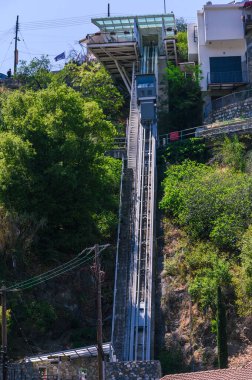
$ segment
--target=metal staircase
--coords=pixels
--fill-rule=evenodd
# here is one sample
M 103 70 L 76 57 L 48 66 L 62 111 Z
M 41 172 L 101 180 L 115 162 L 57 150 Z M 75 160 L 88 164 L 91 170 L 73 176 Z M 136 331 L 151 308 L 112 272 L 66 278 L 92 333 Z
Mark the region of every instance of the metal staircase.
M 135 77 L 135 69 L 133 64 L 132 84 L 131 89 L 130 115 L 129 119 L 128 132 L 128 147 L 127 154 L 128 164 L 128 168 L 135 170 L 136 170 L 136 165 L 138 145 L 138 141 L 139 121 L 139 114 L 137 102 L 136 86 Z
M 122 185 L 121 197 L 122 205 L 122 215 L 120 221 L 117 256 L 112 335 L 112 343 L 116 359 L 122 361 L 151 360 L 152 356 L 153 328 L 153 276 L 154 234 L 156 155 L 157 126 L 154 120 L 144 125 L 141 124 L 140 108 L 138 106 L 135 70 L 133 70 L 131 93 L 130 114 L 127 139 L 127 167 Z M 151 48 L 152 54 L 150 58 L 150 49 L 146 50 L 145 71 L 157 72 L 157 49 Z

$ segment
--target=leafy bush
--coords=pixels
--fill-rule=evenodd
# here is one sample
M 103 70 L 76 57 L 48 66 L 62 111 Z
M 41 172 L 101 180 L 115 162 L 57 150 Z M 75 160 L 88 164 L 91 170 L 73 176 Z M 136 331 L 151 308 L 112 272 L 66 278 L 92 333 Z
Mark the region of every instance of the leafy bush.
M 163 181 L 164 195 L 160 205 L 162 209 L 173 215 L 181 226 L 184 226 L 189 234 L 193 239 L 197 239 L 201 238 L 205 239 L 210 238 L 221 248 L 236 249 L 236 244 L 240 233 L 245 231 L 251 221 L 252 205 L 252 178 L 246 174 L 228 169 L 221 169 L 189 161 L 186 161 L 179 165 L 173 165 L 167 169 L 165 181 Z
M 205 142 L 202 142 L 202 139 L 194 138 L 188 139 L 176 142 L 170 143 L 164 153 L 164 158 L 166 162 L 179 164 L 183 162 L 184 160 L 189 159 L 192 161 L 205 162 L 207 157 L 207 151 Z
M 183 357 L 182 351 L 179 349 L 171 349 L 168 351 L 163 350 L 159 355 L 158 359 L 159 359 L 161 363 L 162 371 L 163 375 L 184 372 L 186 368 Z
M 181 130 L 198 126 L 202 124 L 202 104 L 203 106 L 202 95 L 200 85 L 200 79 L 201 75 L 199 67 L 187 67 L 188 74 L 183 73 L 180 68 L 172 64 L 169 64 L 166 70 L 166 75 L 164 81 L 166 88 L 167 101 L 162 101 L 159 114 L 159 127 L 160 133 L 164 133 L 168 131 L 172 131 Z
M 29 320 L 30 328 L 32 328 L 36 330 L 39 334 L 43 334 L 51 328 L 52 328 L 52 323 L 56 321 L 57 317 L 56 313 L 52 305 L 45 301 L 39 301 L 41 302 L 33 301 L 28 305 L 27 306 L 26 312 Z
M 225 136 L 224 140 L 219 149 L 218 148 L 216 152 L 217 157 L 220 161 L 222 163 L 236 170 L 244 170 L 245 166 L 245 145 L 238 139 L 237 135 L 233 135 L 235 136 L 231 138 Z
M 215 246 L 209 243 L 205 243 L 201 242 L 189 248 L 186 252 L 185 257 L 185 261 L 188 268 L 189 275 L 189 291 L 193 298 L 203 310 L 210 307 L 215 310 L 217 302 L 217 292 L 218 286 L 227 286 L 231 280 L 229 269 L 230 271 L 230 266 L 223 256 Z

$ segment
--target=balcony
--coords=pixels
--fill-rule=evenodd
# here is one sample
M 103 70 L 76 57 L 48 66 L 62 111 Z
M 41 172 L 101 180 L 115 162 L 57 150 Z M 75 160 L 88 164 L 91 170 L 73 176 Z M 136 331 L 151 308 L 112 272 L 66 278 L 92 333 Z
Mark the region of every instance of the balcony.
M 246 71 L 228 71 L 224 72 L 212 72 L 208 73 L 207 78 L 207 84 L 209 89 L 230 89 L 239 87 L 244 85 L 248 83 L 248 72 Z

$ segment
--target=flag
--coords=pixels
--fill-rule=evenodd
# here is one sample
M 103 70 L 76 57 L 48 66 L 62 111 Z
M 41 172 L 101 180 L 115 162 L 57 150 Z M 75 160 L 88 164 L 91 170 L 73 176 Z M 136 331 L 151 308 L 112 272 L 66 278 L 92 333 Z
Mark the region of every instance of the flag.
M 54 61 L 58 61 L 64 59 L 65 59 L 65 52 L 62 53 L 58 55 L 54 58 L 56 60 Z

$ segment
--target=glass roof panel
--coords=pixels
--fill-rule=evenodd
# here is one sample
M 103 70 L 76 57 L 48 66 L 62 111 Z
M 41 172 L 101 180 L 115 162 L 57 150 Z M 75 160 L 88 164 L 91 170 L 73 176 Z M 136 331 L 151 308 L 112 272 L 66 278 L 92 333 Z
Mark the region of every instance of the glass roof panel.
M 129 29 L 133 29 L 135 20 L 140 28 L 162 28 L 164 22 L 166 28 L 169 27 L 175 28 L 175 18 L 173 14 L 168 14 L 162 15 L 152 15 L 129 17 L 114 17 L 106 18 L 92 19 L 92 22 L 101 30 L 112 31 L 118 28 L 119 25 L 122 30 Z

